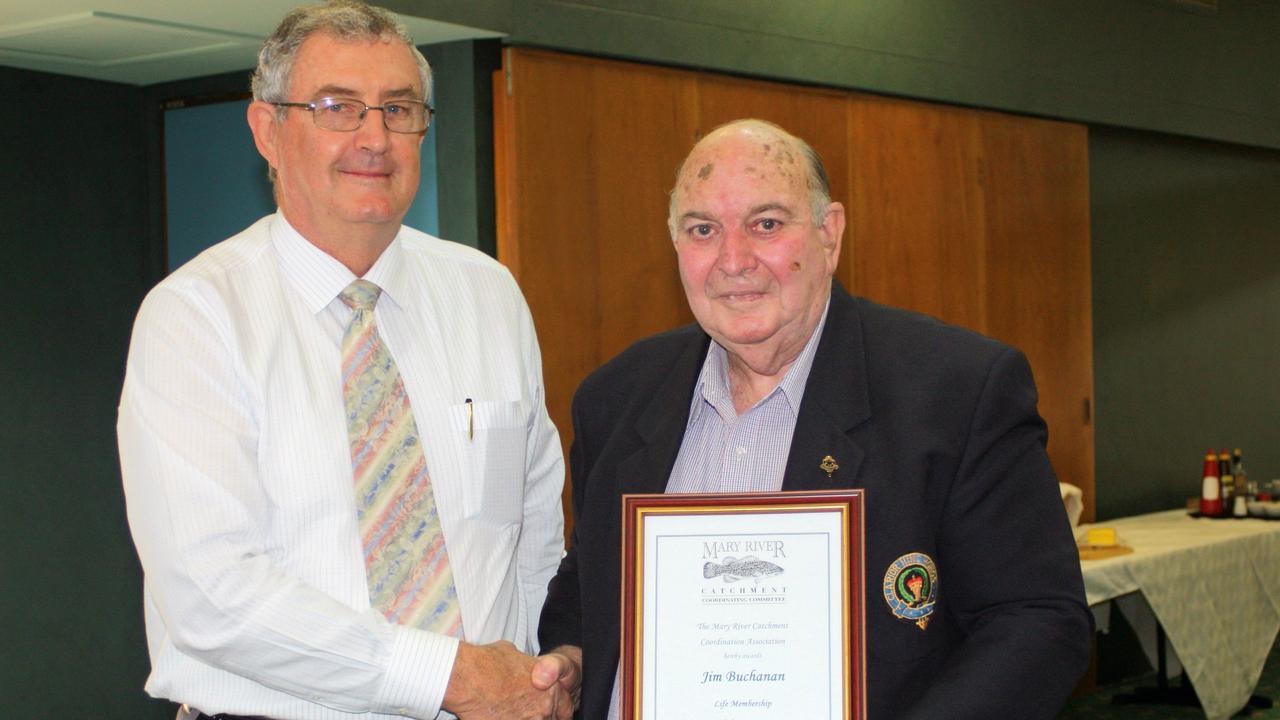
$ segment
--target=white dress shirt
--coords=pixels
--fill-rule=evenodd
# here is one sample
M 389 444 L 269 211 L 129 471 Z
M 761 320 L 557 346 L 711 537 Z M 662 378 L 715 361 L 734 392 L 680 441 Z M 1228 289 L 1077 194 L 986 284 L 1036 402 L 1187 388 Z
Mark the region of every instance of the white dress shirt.
M 277 213 L 203 253 L 160 283 L 146 298 L 136 319 L 117 424 L 129 523 L 145 573 L 144 604 L 152 670 L 146 691 L 214 713 L 306 719 L 437 715 L 456 653 L 457 639 L 391 624 L 370 605 L 355 510 L 352 471 L 340 378 L 340 342 L 350 311 L 337 296 L 355 277 L 347 268 L 309 243 Z M 560 442 L 544 406 L 540 356 L 529 311 L 509 271 L 478 251 L 404 228 L 365 277 L 384 290 L 375 312 L 379 331 L 399 367 L 422 440 L 460 604 L 465 639 L 476 644 L 506 639 L 525 651 L 536 652 L 536 620 L 562 552 L 561 492 L 564 476 Z

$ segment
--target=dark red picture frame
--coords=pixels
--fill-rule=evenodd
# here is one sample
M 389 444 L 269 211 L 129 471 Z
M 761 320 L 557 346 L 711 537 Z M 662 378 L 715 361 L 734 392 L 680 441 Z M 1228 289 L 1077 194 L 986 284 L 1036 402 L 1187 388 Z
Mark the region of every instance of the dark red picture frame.
M 843 720 L 866 720 L 866 691 L 864 494 L 859 488 L 827 491 L 797 491 L 765 493 L 661 494 L 627 494 L 622 497 L 622 566 L 621 681 L 619 710 L 620 720 L 639 720 L 641 679 L 637 677 L 643 651 L 641 618 L 644 568 L 642 553 L 645 516 L 654 513 L 669 515 L 718 514 L 769 514 L 811 512 L 840 512 L 842 517 L 844 560 L 842 564 L 846 577 L 843 613 L 845 674 Z

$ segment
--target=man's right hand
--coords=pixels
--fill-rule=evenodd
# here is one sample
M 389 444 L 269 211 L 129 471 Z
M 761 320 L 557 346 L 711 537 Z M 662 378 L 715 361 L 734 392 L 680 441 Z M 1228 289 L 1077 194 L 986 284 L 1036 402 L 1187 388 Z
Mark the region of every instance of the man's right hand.
M 573 713 L 572 700 L 560 685 L 545 689 L 535 688 L 531 680 L 536 659 L 521 652 L 510 642 L 500 641 L 486 645 L 460 644 L 443 702 L 443 708 L 464 720 L 491 718 L 503 720 L 539 720 L 567 717 Z
M 532 681 L 535 688 L 559 690 L 556 708 L 555 720 L 570 720 L 579 703 L 581 679 L 582 653 L 581 648 L 566 645 L 557 648 L 535 659 Z

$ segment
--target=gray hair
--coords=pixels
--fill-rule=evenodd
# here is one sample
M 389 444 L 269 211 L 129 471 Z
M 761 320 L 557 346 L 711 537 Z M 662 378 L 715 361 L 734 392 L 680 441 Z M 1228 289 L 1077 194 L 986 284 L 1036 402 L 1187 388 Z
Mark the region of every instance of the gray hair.
M 388 11 L 353 0 L 330 0 L 321 4 L 300 6 L 287 13 L 274 32 L 264 43 L 259 53 L 258 65 L 251 77 L 251 86 L 254 99 L 267 102 L 286 102 L 295 58 L 299 48 L 307 38 L 318 32 L 325 32 L 343 41 L 369 41 L 396 38 L 407 44 L 416 62 L 424 101 L 430 102 L 432 86 L 431 68 L 421 53 L 414 45 L 405 27 Z M 279 108 L 278 118 L 283 115 L 284 108 Z
M 738 127 L 753 127 L 778 136 L 785 141 L 795 144 L 805 160 L 806 186 L 809 191 L 810 206 L 812 219 L 815 225 L 821 225 L 825 218 L 827 209 L 831 203 L 831 196 L 829 179 L 820 155 L 812 146 L 802 139 L 789 133 L 784 129 L 774 123 L 757 119 L 738 119 L 718 126 L 708 133 L 706 137 Z M 669 197 L 668 228 L 674 240 L 679 230 L 676 226 L 676 193 L 679 182 L 689 158 L 693 155 L 692 150 L 677 168 L 676 177 L 677 187 L 670 192 Z

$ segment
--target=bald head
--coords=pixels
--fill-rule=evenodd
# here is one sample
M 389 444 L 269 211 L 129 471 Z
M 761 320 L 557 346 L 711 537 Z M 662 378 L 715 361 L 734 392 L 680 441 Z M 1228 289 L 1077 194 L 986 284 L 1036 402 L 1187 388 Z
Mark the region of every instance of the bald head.
M 808 196 L 813 222 L 819 225 L 831 201 L 829 181 L 821 159 L 812 146 L 773 123 L 757 119 L 739 119 L 716 127 L 696 144 L 677 169 L 676 185 L 670 194 L 668 227 L 674 239 L 679 221 L 677 214 L 678 196 L 682 190 L 688 191 L 693 183 L 709 181 L 716 172 L 716 157 L 748 155 L 755 155 L 760 160 L 751 169 L 760 173 L 774 172 L 785 178 L 802 183 Z

